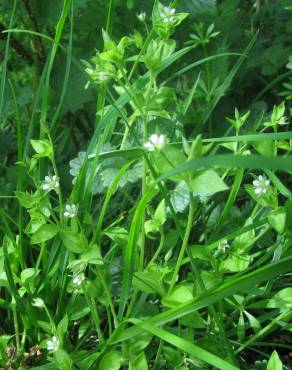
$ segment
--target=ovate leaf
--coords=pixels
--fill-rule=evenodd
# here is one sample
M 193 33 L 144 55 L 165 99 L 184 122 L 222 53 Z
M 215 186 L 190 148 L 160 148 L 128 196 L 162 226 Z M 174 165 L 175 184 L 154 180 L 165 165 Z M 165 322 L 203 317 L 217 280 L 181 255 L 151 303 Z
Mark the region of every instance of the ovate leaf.
M 217 173 L 213 170 L 206 170 L 197 175 L 191 180 L 190 185 L 191 188 L 195 195 L 211 195 L 218 192 L 223 191 L 228 189 L 227 185 L 224 182 Z
M 267 365 L 267 366 L 266 370 L 282 370 L 282 363 L 276 351 L 273 351 L 272 355 L 271 356 Z
M 56 225 L 48 224 L 44 225 L 42 225 L 33 235 L 31 239 L 31 244 L 39 244 L 47 241 L 51 239 L 58 233 L 58 229 Z

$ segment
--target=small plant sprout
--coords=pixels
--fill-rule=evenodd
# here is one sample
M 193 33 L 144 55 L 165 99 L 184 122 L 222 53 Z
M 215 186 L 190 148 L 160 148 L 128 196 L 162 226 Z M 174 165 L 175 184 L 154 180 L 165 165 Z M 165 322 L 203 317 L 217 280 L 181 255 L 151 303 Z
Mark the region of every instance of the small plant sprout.
M 53 336 L 52 339 L 48 340 L 47 341 L 47 348 L 49 352 L 56 352 L 59 348 L 60 344 L 59 339 L 55 336 Z
M 139 21 L 143 23 L 144 21 L 145 23 L 146 17 L 146 13 L 144 12 L 140 12 L 142 13 L 137 14 L 137 17 Z
M 72 282 L 75 287 L 78 288 L 82 285 L 85 279 L 85 275 L 83 274 L 77 274 L 79 275 L 74 275 L 72 279 Z
M 74 204 L 68 204 L 65 206 L 64 217 L 69 218 L 73 218 L 77 215 L 78 209 L 78 207 Z
M 161 135 L 158 136 L 157 134 L 152 134 L 150 137 L 148 142 L 144 144 L 144 147 L 149 151 L 153 151 L 157 150 L 159 151 L 163 149 L 165 145 L 165 136 L 161 134 Z
M 265 178 L 265 176 L 261 175 L 260 175 L 257 180 L 255 180 L 254 179 L 253 184 L 255 188 L 255 194 L 261 195 L 266 194 L 268 190 L 270 185 L 270 181 Z
M 165 23 L 169 23 L 173 22 L 174 18 L 173 15 L 174 15 L 176 11 L 174 8 L 166 7 L 168 6 L 163 6 L 160 12 L 161 19 L 162 17 L 164 22 Z
M 42 189 L 48 192 L 51 192 L 49 191 L 53 190 L 57 191 L 59 187 L 60 186 L 59 181 L 56 175 L 52 175 L 54 176 L 47 176 L 45 177 L 45 181 L 42 185 Z

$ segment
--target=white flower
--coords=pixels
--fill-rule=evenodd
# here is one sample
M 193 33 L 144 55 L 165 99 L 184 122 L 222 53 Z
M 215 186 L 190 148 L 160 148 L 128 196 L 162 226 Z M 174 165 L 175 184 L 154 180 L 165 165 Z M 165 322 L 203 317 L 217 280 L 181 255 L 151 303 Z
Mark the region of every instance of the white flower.
M 57 191 L 60 185 L 57 176 L 53 175 L 55 176 L 47 176 L 45 177 L 45 181 L 42 186 L 42 190 L 43 189 L 49 192 L 49 191 L 53 190 Z
M 270 185 L 270 181 L 265 178 L 265 176 L 260 175 L 257 180 L 255 180 L 254 179 L 253 184 L 255 188 L 255 194 L 261 195 L 266 194 Z
M 49 352 L 56 352 L 59 348 L 60 343 L 58 338 L 55 336 L 53 336 L 51 340 L 47 340 L 47 348 Z
M 221 255 L 226 253 L 226 252 L 230 247 L 230 246 L 227 240 L 223 240 L 219 243 L 218 247 L 219 248 L 215 251 L 214 256 L 217 257 Z
M 99 81 L 105 81 L 112 76 L 110 74 L 108 71 L 100 71 L 96 73 L 96 76 Z
M 80 287 L 84 281 L 85 279 L 85 275 L 83 274 L 79 274 L 74 276 L 73 277 L 72 282 L 76 287 Z
M 45 305 L 44 301 L 40 298 L 34 298 L 32 304 L 33 306 L 41 308 L 45 307 Z
M 159 150 L 163 149 L 163 148 L 165 144 L 165 136 L 163 135 L 152 134 L 150 137 L 148 142 L 144 144 L 144 147 L 149 151 Z
M 67 218 L 73 218 L 77 215 L 78 209 L 76 205 L 74 204 L 67 204 L 65 207 L 66 210 L 64 212 L 64 216 Z
M 164 23 L 169 23 L 173 22 L 174 18 L 173 15 L 174 15 L 176 10 L 174 8 L 166 7 L 168 6 L 163 6 L 160 12 L 160 13 L 161 18 L 163 18 Z
M 140 20 L 138 21 L 145 22 L 146 18 L 146 13 L 144 12 L 139 13 L 141 14 L 137 14 L 137 18 Z

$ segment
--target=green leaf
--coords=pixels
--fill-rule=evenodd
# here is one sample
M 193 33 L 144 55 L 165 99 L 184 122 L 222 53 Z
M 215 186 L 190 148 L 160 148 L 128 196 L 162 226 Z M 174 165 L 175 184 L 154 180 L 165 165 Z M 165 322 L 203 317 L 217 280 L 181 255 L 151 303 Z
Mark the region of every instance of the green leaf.
M 165 223 L 166 219 L 166 207 L 165 202 L 163 199 L 159 204 L 155 212 L 152 220 L 149 220 L 145 222 L 145 226 L 144 224 L 146 234 L 148 234 L 150 232 L 158 232 L 161 226 Z
M 126 359 L 125 358 L 120 352 L 116 351 L 109 351 L 103 356 L 100 362 L 99 369 L 100 370 L 119 370 Z
M 41 270 L 37 270 L 34 268 L 28 268 L 24 270 L 23 270 L 20 275 L 21 283 L 24 285 L 31 283 L 36 277 L 40 271 Z
M 223 191 L 228 189 L 227 185 L 224 182 L 217 173 L 213 170 L 206 170 L 195 176 L 190 182 L 190 186 L 195 195 L 211 195 L 218 192 Z
M 223 269 L 224 269 L 231 272 L 235 272 L 244 271 L 249 265 L 251 261 L 251 257 L 247 254 L 246 253 L 236 254 L 234 253 L 232 256 L 224 261 L 223 261 L 222 265 Z
M 68 328 L 69 320 L 68 321 L 68 316 L 66 313 L 65 315 L 59 323 L 57 327 L 57 331 L 58 337 L 63 338 L 67 332 Z
M 60 370 L 69 370 L 73 369 L 73 362 L 68 353 L 61 349 L 58 349 L 54 354 L 54 356 L 56 364 Z
M 124 228 L 117 226 L 116 227 L 112 227 L 105 230 L 103 234 L 107 236 L 112 240 L 118 245 L 123 248 L 127 245 L 128 241 L 129 234 L 127 230 Z
M 163 296 L 165 292 L 163 280 L 165 276 L 169 271 L 169 269 L 165 267 L 161 267 L 157 265 L 150 265 L 148 268 L 141 272 L 135 272 L 133 280 L 133 286 L 137 289 L 150 294 L 153 293 Z
M 180 213 L 184 212 L 187 207 L 188 207 L 190 199 L 189 189 L 186 183 L 187 182 L 181 181 L 171 193 L 170 201 L 175 211 Z
M 87 263 L 97 265 L 103 265 L 103 261 L 102 256 L 100 251 L 100 247 L 96 244 L 94 244 L 90 246 L 90 247 L 86 252 L 82 253 L 80 257 L 82 261 L 84 261 Z
M 239 370 L 239 368 L 235 366 L 221 358 L 194 344 L 165 330 L 158 328 L 151 323 L 143 322 L 137 319 L 130 319 L 129 321 L 133 322 L 136 325 L 146 331 L 156 336 L 166 342 L 167 342 L 181 350 L 190 354 L 196 358 L 213 366 L 219 369 L 226 370 Z
M 286 220 L 286 226 L 288 230 L 292 230 L 292 200 L 288 199 L 285 204 Z
M 51 143 L 47 140 L 30 140 L 30 142 L 33 148 L 37 154 L 36 153 L 33 157 L 37 158 L 50 157 L 51 157 L 53 153 L 53 149 Z
M 275 351 L 274 350 L 268 362 L 266 370 L 282 370 L 282 363 L 279 357 L 277 352 Z
M 33 208 L 36 204 L 38 200 L 37 198 L 36 200 L 35 194 L 29 194 L 28 192 L 24 192 L 16 191 L 15 194 L 21 206 L 25 208 Z
M 146 370 L 150 369 L 148 367 L 147 360 L 145 356 L 144 352 L 143 352 L 139 354 L 135 359 L 130 361 L 129 364 L 129 370 Z
M 266 308 L 281 308 L 283 309 L 288 308 L 292 308 L 292 287 L 288 287 L 283 289 L 277 293 L 271 298 L 267 304 Z
M 58 229 L 56 225 L 50 224 L 45 224 L 47 225 L 43 225 L 32 235 L 31 240 L 31 244 L 39 244 L 47 241 L 51 239 L 58 233 Z
M 67 230 L 69 231 L 61 231 L 61 237 L 63 242 L 65 246 L 70 252 L 77 253 L 81 253 L 85 251 L 87 247 L 87 240 L 83 232 L 78 232 Z
M 192 289 L 193 289 L 191 285 L 179 285 L 174 288 L 170 295 L 167 295 L 167 296 L 163 298 L 162 302 L 164 306 L 169 307 L 175 307 L 179 304 L 185 303 L 193 299 Z
M 268 216 L 268 220 L 271 226 L 280 234 L 282 234 L 285 228 L 286 220 L 286 212 L 284 207 L 279 207 L 276 209 L 271 211 Z

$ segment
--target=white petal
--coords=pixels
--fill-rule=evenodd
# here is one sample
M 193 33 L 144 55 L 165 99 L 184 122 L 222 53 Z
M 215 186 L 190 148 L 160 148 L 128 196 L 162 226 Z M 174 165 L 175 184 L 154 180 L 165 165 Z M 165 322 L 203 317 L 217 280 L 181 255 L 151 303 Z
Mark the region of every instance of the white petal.
M 43 184 L 42 187 L 44 190 L 50 190 L 51 188 L 49 184 Z
M 152 143 L 148 142 L 149 143 L 145 143 L 144 146 L 147 150 L 152 151 L 154 151 L 154 145 Z
M 264 180 L 262 175 L 261 174 L 258 178 L 259 181 L 262 182 Z
M 270 185 L 270 181 L 269 180 L 265 180 L 265 185 L 268 187 Z
M 255 189 L 255 193 L 257 194 L 261 194 L 263 190 L 263 189 L 259 187 Z
M 171 15 L 175 14 L 176 10 L 177 9 L 170 9 L 170 14 L 173 14 Z
M 164 144 L 164 135 L 160 135 L 158 139 L 158 145 L 160 145 L 160 146 Z
M 159 139 L 158 136 L 159 135 L 153 134 L 150 136 L 150 140 L 155 146 L 157 144 Z
M 70 213 L 67 211 L 65 211 L 64 214 L 65 217 L 70 217 Z
M 261 184 L 258 180 L 254 180 L 253 183 L 253 185 L 257 187 L 261 185 Z
M 45 180 L 46 182 L 50 182 L 51 180 L 49 176 L 45 176 Z

